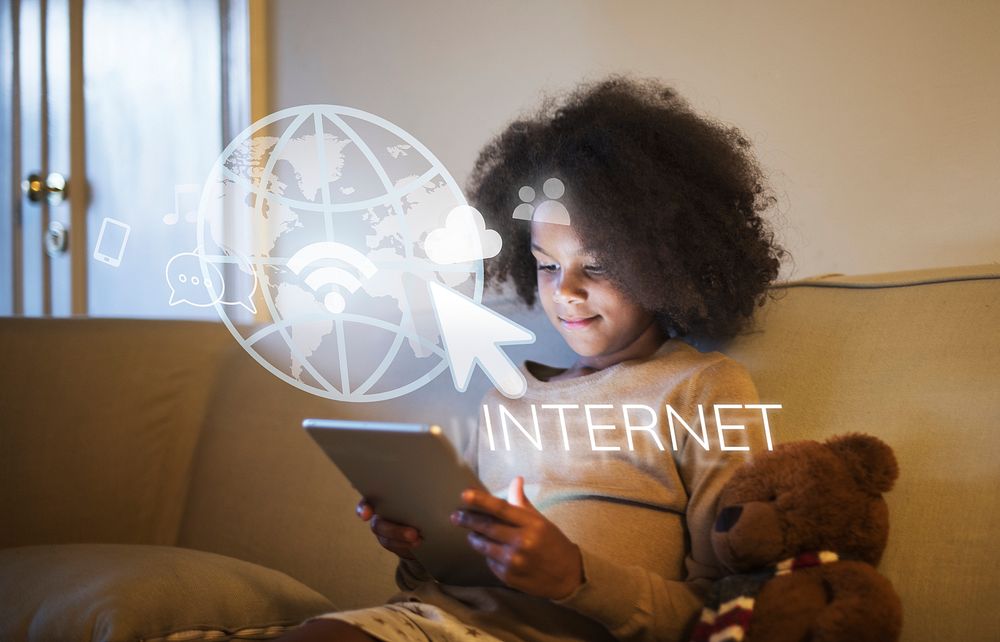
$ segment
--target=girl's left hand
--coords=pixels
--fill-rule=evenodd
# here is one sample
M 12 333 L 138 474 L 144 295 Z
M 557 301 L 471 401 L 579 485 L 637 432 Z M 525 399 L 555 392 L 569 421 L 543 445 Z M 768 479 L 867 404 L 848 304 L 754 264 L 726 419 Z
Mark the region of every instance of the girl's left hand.
M 475 489 L 468 489 L 462 493 L 462 509 L 451 514 L 452 522 L 470 530 L 468 538 L 473 548 L 484 555 L 492 572 L 509 586 L 535 596 L 556 599 L 567 597 L 583 582 L 583 567 L 580 549 L 534 507 L 523 493 L 523 477 L 517 476 L 511 483 L 508 494 L 509 502 Z

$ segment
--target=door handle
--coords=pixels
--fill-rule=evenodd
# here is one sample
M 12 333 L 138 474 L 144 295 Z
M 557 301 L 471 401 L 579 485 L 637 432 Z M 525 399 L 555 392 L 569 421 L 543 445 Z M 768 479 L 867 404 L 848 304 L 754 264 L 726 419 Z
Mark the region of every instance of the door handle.
M 45 199 L 52 205 L 57 205 L 65 200 L 68 190 L 67 180 L 59 173 L 50 173 L 45 179 L 38 173 L 31 173 L 22 183 L 22 190 L 30 202 L 38 203 Z
M 50 221 L 45 237 L 45 246 L 47 254 L 51 257 L 56 257 L 66 253 L 68 246 L 68 231 L 64 225 L 57 221 Z

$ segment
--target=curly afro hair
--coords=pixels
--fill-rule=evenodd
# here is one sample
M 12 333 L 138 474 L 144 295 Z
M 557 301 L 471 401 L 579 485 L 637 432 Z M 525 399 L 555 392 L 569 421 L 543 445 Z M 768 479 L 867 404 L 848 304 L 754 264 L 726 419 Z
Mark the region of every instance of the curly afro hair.
M 567 187 L 562 201 L 568 206 L 574 231 L 620 292 L 654 313 L 666 335 L 726 339 L 736 335 L 749 323 L 756 305 L 762 305 L 785 254 L 760 214 L 775 203 L 747 140 L 738 130 L 697 115 L 675 90 L 653 79 L 639 80 L 617 75 L 593 84 L 582 84 L 560 103 L 548 97 L 536 114 L 513 122 L 481 150 L 468 183 L 469 200 L 504 240 L 501 253 L 485 264 L 487 283 L 495 288 L 512 277 L 519 298 L 530 308 L 537 297 L 537 267 L 530 249 L 530 222 L 512 217 L 521 186 L 539 186 L 548 177 L 558 177 Z

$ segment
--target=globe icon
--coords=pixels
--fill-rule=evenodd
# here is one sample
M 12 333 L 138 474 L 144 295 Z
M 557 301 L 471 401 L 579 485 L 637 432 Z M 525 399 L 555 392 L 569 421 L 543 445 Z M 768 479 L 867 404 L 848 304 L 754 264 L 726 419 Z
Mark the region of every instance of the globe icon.
M 467 204 L 453 177 L 423 144 L 393 123 L 358 109 L 329 105 L 306 105 L 278 111 L 254 123 L 231 142 L 217 159 L 203 189 L 199 205 L 197 229 L 201 280 L 224 324 L 247 353 L 276 377 L 307 392 L 338 401 L 369 402 L 391 399 L 416 390 L 441 374 L 449 365 L 428 290 L 430 283 L 442 284 L 479 304 L 483 296 L 482 255 L 451 264 L 432 261 L 423 247 L 429 234 L 444 228 L 449 212 Z

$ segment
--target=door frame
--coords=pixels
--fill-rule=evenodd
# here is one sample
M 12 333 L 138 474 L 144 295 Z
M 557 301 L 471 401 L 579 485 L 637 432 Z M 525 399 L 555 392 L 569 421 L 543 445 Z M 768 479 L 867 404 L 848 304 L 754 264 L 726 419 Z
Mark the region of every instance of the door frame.
M 16 231 L 20 229 L 20 208 L 21 204 L 19 179 L 22 174 L 19 149 L 20 145 L 19 36 L 19 29 L 13 28 L 20 20 L 18 0 L 0 3 L 0 97 L 5 97 L 0 102 L 0 140 L 9 142 L 0 148 L 0 253 L 4 263 L 0 267 L 0 314 L 5 315 L 21 314 L 23 297 L 19 275 L 21 259 L 19 236 Z

